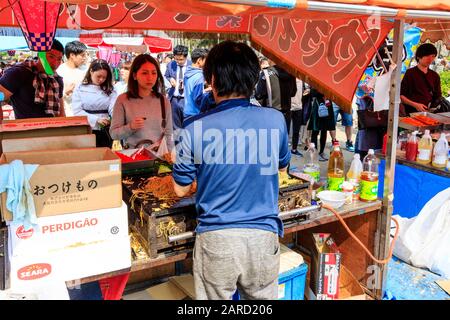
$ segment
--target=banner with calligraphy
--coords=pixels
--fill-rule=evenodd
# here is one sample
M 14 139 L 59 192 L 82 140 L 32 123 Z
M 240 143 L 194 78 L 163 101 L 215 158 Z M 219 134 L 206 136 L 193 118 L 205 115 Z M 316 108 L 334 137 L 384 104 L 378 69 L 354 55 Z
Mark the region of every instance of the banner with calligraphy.
M 316 20 L 295 19 L 276 15 L 245 15 L 239 16 L 219 15 L 205 16 L 157 10 L 147 3 L 133 2 L 121 2 L 112 4 L 66 4 L 62 8 L 58 22 L 58 27 L 63 29 L 104 30 L 112 29 L 129 31 L 134 30 L 168 30 L 225 33 L 249 33 L 255 47 L 259 47 L 264 54 L 272 58 L 294 74 L 315 86 L 344 109 L 349 110 L 354 93 L 366 67 L 372 60 L 376 50 L 392 28 L 392 23 L 379 18 L 369 17 L 340 19 Z M 11 10 L 6 9 L 0 12 L 0 25 L 9 26 L 17 25 Z M 8 0 L 0 0 L 1 8 Z
M 264 54 L 270 57 L 276 57 L 279 64 L 317 88 L 347 111 L 350 110 L 353 97 L 358 83 L 368 64 L 375 54 L 376 50 L 392 28 L 392 23 L 380 20 L 374 21 L 367 18 L 360 18 L 341 20 L 307 20 L 285 19 L 272 16 L 260 15 L 253 17 L 251 27 L 251 39 L 255 46 L 259 47 Z
M 114 4 L 84 5 L 65 4 L 61 9 L 58 22 L 58 28 L 67 29 L 100 30 L 98 29 L 147 30 L 166 30 L 232 33 L 249 33 L 249 26 L 250 16 L 201 16 L 182 13 L 175 13 L 158 10 L 146 3 L 134 2 L 123 2 Z M 0 26 L 18 26 L 17 22 L 10 8 L 6 8 L 9 5 L 7 0 L 0 0 L 0 8 L 6 9 L 0 12 Z

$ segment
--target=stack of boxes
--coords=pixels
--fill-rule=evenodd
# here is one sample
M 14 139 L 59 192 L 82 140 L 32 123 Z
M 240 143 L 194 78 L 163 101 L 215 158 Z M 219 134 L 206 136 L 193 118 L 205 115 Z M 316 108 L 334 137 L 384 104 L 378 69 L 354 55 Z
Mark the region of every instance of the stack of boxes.
M 29 181 L 37 216 L 37 226 L 28 230 L 21 224 L 13 221 L 12 213 L 6 208 L 6 192 L 1 195 L 1 208 L 2 218 L 8 226 L 9 239 L 10 289 L 15 292 L 36 294 L 39 298 L 54 299 L 68 299 L 65 282 L 119 270 L 131 268 L 131 260 L 128 227 L 127 206 L 122 201 L 121 176 L 121 161 L 109 148 L 95 148 L 95 137 L 88 134 L 86 139 L 79 138 L 80 144 L 76 144 L 70 135 L 63 137 L 28 138 L 16 133 L 20 138 L 20 145 L 29 144 L 34 151 L 24 150 L 9 152 L 8 146 L 14 146 L 11 140 L 2 140 L 3 153 L 0 159 L 0 165 L 10 163 L 15 160 L 22 160 L 24 164 L 35 164 L 39 165 Z M 85 122 L 69 127 L 69 132 L 79 133 L 90 126 L 85 118 Z M 55 149 L 53 143 L 57 140 L 61 148 L 68 145 L 69 149 Z M 55 131 L 61 133 L 61 127 Z M 61 144 L 65 140 L 70 142 Z M 25 123 L 22 119 L 20 125 Z M 79 146 L 83 148 L 72 149 Z

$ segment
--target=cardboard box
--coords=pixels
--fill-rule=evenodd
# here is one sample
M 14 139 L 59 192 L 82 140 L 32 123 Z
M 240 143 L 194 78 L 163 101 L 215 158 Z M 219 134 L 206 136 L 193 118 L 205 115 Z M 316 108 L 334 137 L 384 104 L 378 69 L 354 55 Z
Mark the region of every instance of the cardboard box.
M 188 296 L 174 284 L 169 281 L 153 286 L 147 289 L 130 294 L 124 295 L 122 300 L 184 300 L 188 299 Z
M 10 256 L 11 274 L 11 288 L 17 290 L 25 289 L 32 284 L 36 283 L 40 285 L 37 280 L 41 280 L 72 281 L 92 276 L 130 268 L 131 266 L 131 255 L 129 237 L 127 235 L 111 240 L 100 241 L 88 244 L 75 246 L 53 251 L 47 254 L 31 255 L 26 254 L 18 256 Z
M 63 150 L 5 153 L 0 157 L 0 164 L 7 164 L 17 159 L 22 161 L 26 164 L 39 164 L 30 181 L 37 216 L 41 217 L 108 208 L 120 207 L 122 203 L 121 172 L 121 163 L 117 155 L 108 148 L 90 148 L 88 149 L 71 149 Z M 6 208 L 6 193 L 2 193 L 2 215 L 4 220 L 11 221 L 13 216 Z
M 34 118 L 15 120 L 6 120 L 0 123 L 0 141 L 6 139 L 37 138 L 35 137 L 65 136 L 89 134 L 93 133 L 85 115 L 81 117 Z M 0 153 L 2 153 L 2 147 L 0 143 Z
M 339 280 L 339 299 L 336 300 L 371 300 L 372 298 L 366 294 L 362 287 L 350 271 L 343 265 L 341 265 L 340 275 Z M 306 286 L 305 295 L 308 300 L 317 300 L 317 297 L 311 289 L 308 282 L 308 285 Z
M 9 239 L 12 256 L 27 255 L 38 255 L 45 254 L 60 250 L 69 247 L 73 247 L 82 244 L 88 244 L 106 240 L 113 240 L 128 235 L 128 218 L 127 205 L 123 202 L 121 207 L 61 215 L 38 218 L 38 228 L 25 231 L 24 225 L 11 222 L 9 226 Z
M 67 149 L 86 148 L 96 148 L 96 138 L 94 134 L 86 134 L 84 135 L 62 136 L 28 138 L 12 139 L 6 139 L 2 140 L 2 148 L 3 152 L 19 152 L 26 151 L 49 150 Z
M 339 298 L 339 278 L 341 263 L 341 254 L 336 244 L 329 233 L 317 233 L 313 234 L 312 233 L 314 245 L 311 266 L 311 287 L 318 300 L 331 300 Z

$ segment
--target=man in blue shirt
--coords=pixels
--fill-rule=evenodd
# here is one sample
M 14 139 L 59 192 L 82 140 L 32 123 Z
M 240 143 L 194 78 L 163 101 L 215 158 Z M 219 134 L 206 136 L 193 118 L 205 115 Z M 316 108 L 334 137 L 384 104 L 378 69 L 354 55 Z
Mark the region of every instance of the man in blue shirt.
M 208 53 L 208 49 L 194 49 L 191 54 L 192 65 L 187 67 L 186 72 L 184 76 L 185 94 L 184 117 L 184 121 L 191 117 L 200 113 L 201 105 L 204 93 L 205 85 L 204 87 L 205 81 L 202 69 L 206 60 Z
M 283 115 L 273 108 L 262 108 L 251 104 L 249 100 L 259 76 L 259 64 L 256 54 L 246 44 L 226 41 L 215 46 L 208 55 L 203 71 L 207 82 L 211 84 L 216 107 L 189 119 L 184 124 L 184 129 L 178 132 L 177 159 L 173 169 L 174 186 L 178 197 L 189 193 L 194 181 L 197 180 L 196 206 L 198 214 L 198 220 L 193 269 L 197 299 L 231 299 L 237 288 L 244 299 L 277 299 L 277 294 L 280 250 L 278 236 L 283 236 L 283 225 L 278 216 L 278 170 L 286 170 L 291 156 L 288 146 L 287 130 Z

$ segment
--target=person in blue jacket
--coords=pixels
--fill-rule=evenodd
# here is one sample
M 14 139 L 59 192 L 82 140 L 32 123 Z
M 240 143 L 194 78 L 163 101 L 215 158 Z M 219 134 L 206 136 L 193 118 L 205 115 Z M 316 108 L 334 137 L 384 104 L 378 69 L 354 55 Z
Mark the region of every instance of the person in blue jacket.
M 188 66 L 191 65 L 191 61 L 187 59 L 188 53 L 188 48 L 182 45 L 178 45 L 173 49 L 174 60 L 167 65 L 167 68 L 164 76 L 170 84 L 171 86 L 168 92 L 168 97 L 172 107 L 172 111 L 173 123 L 174 129 L 181 128 L 183 123 L 183 114 L 185 94 L 184 91 L 184 75 L 186 71 Z
M 191 117 L 200 113 L 201 107 L 201 102 L 203 98 L 205 91 L 205 80 L 202 69 L 205 63 L 208 53 L 208 49 L 203 49 L 197 48 L 192 51 L 191 56 L 192 65 L 187 67 L 184 77 L 185 92 L 184 119 L 185 120 Z

